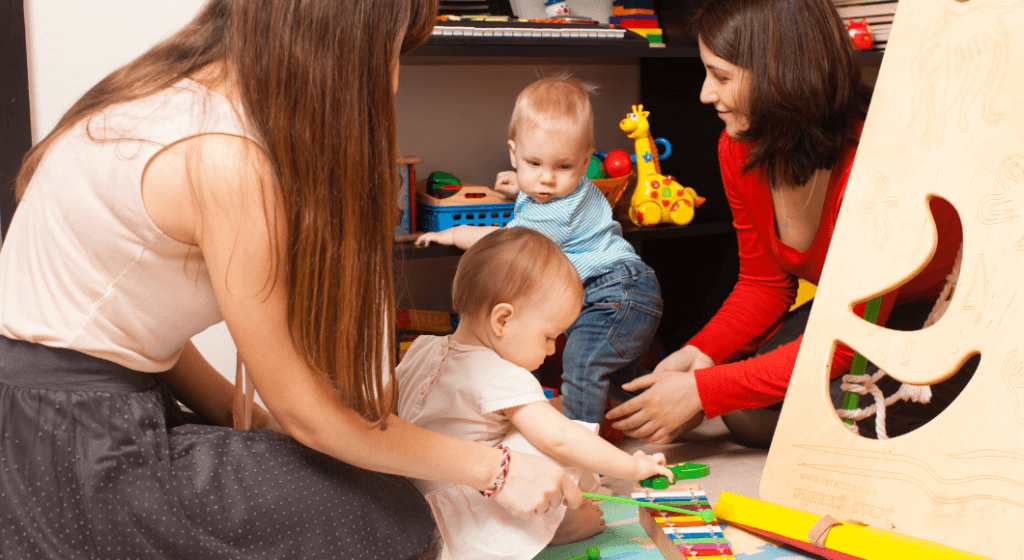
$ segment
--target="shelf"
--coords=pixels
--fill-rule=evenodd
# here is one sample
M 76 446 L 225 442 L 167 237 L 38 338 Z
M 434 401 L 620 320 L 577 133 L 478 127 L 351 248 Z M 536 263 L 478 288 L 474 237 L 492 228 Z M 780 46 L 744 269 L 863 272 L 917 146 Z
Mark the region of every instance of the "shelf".
M 400 256 L 405 260 L 461 256 L 465 252 L 455 246 L 439 245 L 430 245 L 426 247 L 416 247 L 413 242 L 394 243 L 394 252 L 396 256 Z
M 507 64 L 523 64 L 522 60 L 516 61 L 511 59 L 521 58 L 574 59 L 587 58 L 589 63 L 611 63 L 620 62 L 624 59 L 634 60 L 640 58 L 699 58 L 699 50 L 692 40 L 676 39 L 677 44 L 659 48 L 628 46 L 569 44 L 556 44 L 548 42 L 515 45 L 499 44 L 490 44 L 484 39 L 464 44 L 451 44 L 430 40 L 402 58 L 402 64 L 422 65 L 433 64 L 475 64 L 484 63 L 482 59 L 486 59 L 486 64 L 502 63 L 499 59 L 508 58 Z M 859 51 L 862 63 L 877 64 L 881 62 L 884 51 Z M 536 39 L 526 40 L 541 41 Z
M 401 58 L 403 64 L 432 64 L 443 63 L 450 64 L 456 62 L 453 58 L 552 58 L 590 58 L 597 62 L 603 59 L 617 59 L 693 57 L 699 57 L 699 50 L 694 46 L 681 46 L 658 48 L 645 47 L 573 44 L 535 44 L 507 45 L 489 44 L 483 40 L 473 44 L 444 44 L 429 41 Z
M 630 244 L 635 245 L 654 240 L 719 235 L 732 235 L 735 231 L 731 223 L 696 223 L 685 226 L 667 225 L 661 225 L 650 228 L 642 228 L 628 222 L 620 222 L 623 229 L 623 236 Z M 432 245 L 425 247 L 417 247 L 411 242 L 395 243 L 394 252 L 405 260 L 450 257 L 460 257 L 464 251 L 453 246 L 439 245 Z
M 631 243 L 660 239 L 707 236 L 714 235 L 733 235 L 736 231 L 730 222 L 717 223 L 694 223 L 684 226 L 664 224 L 647 228 L 637 226 L 629 222 L 621 222 L 623 229 L 623 237 Z
M 881 62 L 885 51 L 860 51 L 861 59 L 862 63 L 870 63 L 877 64 Z

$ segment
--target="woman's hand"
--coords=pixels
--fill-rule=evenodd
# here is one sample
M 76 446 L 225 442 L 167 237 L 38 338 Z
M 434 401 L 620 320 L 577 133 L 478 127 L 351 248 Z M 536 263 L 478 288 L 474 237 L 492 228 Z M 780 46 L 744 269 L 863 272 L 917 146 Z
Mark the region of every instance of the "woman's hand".
M 640 377 L 622 386 L 629 391 L 645 389 L 643 393 L 609 411 L 605 416 L 611 420 L 619 419 L 611 426 L 646 443 L 664 444 L 672 442 L 680 435 L 696 427 L 703 419 L 703 411 L 697 390 L 693 372 L 657 371 Z
M 287 432 L 268 411 L 257 405 L 253 407 L 251 429 L 264 429 L 274 431 L 285 435 L 289 435 Z
M 657 373 L 665 371 L 686 372 L 692 372 L 697 369 L 702 369 L 712 367 L 716 365 L 712 359 L 695 346 L 691 345 L 687 345 L 668 356 L 657 365 L 652 373 Z
M 583 498 L 579 488 L 561 467 L 546 459 L 524 453 L 512 452 L 508 474 L 503 487 L 493 497 L 514 516 L 525 519 L 537 513 L 544 513 L 564 502 L 570 508 L 579 508 Z

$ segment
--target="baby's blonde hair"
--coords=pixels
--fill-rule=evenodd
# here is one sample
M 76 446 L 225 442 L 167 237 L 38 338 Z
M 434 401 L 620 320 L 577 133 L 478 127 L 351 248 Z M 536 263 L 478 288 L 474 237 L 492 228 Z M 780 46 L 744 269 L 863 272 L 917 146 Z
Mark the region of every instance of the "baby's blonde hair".
M 545 288 L 552 298 L 577 297 L 582 306 L 583 292 L 582 284 L 576 269 L 557 244 L 541 233 L 521 226 L 496 230 L 479 240 L 461 257 L 453 283 L 453 310 L 463 318 L 478 318 L 484 316 L 500 303 L 514 303 L 536 296 Z
M 517 134 L 525 129 L 539 126 L 547 130 L 560 130 L 574 138 L 578 138 L 583 149 L 589 150 L 593 144 L 593 112 L 590 97 L 597 87 L 565 74 L 540 79 L 532 83 L 521 91 L 517 98 L 509 125 L 509 140 L 517 141 Z

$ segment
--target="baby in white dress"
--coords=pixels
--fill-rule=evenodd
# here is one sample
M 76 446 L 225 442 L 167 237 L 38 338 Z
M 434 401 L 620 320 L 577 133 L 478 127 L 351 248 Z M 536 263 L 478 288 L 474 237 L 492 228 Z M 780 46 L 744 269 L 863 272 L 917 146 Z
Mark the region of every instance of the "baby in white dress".
M 542 234 L 526 228 L 501 228 L 481 239 L 461 258 L 453 286 L 453 304 L 461 320 L 455 333 L 446 337 L 422 336 L 415 340 L 395 372 L 399 387 L 398 416 L 422 427 L 492 445 L 505 445 L 514 450 L 544 456 L 566 467 L 583 491 L 593 491 L 600 485 L 594 472 L 636 481 L 656 475 L 671 477 L 663 455 L 627 454 L 596 435 L 593 425 L 570 421 L 548 402 L 538 381 L 532 374 L 555 349 L 555 338 L 573 323 L 583 306 L 583 289 L 577 271 L 558 246 Z M 430 505 L 445 544 L 441 558 L 448 560 L 530 560 L 546 546 L 588 538 L 605 528 L 600 509 L 587 499 L 579 510 L 568 510 L 564 504 L 522 520 L 511 516 L 506 510 L 473 488 L 449 483 L 414 480 Z

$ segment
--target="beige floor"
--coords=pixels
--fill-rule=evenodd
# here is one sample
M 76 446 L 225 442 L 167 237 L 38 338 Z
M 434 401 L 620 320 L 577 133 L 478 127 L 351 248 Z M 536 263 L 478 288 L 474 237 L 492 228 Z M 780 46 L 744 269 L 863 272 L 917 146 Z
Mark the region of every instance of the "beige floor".
M 750 447 L 736 443 L 719 417 L 704 422 L 697 428 L 686 434 L 674 443 L 665 445 L 645 444 L 633 438 L 625 438 L 615 442 L 617 447 L 631 453 L 641 448 L 647 453 L 664 453 L 669 465 L 687 462 L 708 464 L 710 468 L 710 475 L 699 481 L 711 504 L 716 504 L 721 490 L 755 498 L 759 496 L 758 489 L 768 450 Z M 605 477 L 604 483 L 617 495 L 629 495 L 632 486 L 629 482 Z

